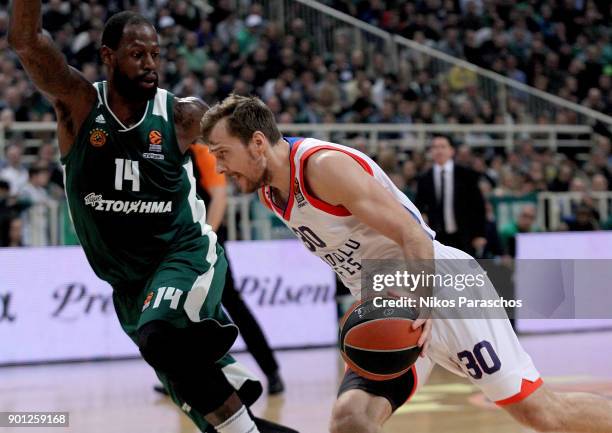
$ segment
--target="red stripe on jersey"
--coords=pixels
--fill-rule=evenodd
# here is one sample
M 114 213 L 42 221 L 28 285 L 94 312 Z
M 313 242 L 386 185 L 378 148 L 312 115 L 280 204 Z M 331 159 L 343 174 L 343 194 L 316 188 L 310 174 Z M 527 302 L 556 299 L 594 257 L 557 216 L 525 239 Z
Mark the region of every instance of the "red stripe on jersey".
M 266 186 L 263 186 L 260 190 L 259 192 L 262 203 L 270 210 L 273 211 L 272 205 L 267 196 L 268 191 Z
M 292 145 L 289 158 L 290 166 L 290 190 L 285 209 L 280 208 L 273 200 L 270 186 L 265 186 L 261 188 L 261 194 L 264 198 L 265 204 L 268 208 L 279 216 L 286 220 L 290 219 L 291 210 L 294 200 L 294 187 L 295 165 L 294 163 L 295 155 L 299 146 L 304 139 L 302 139 L 297 141 Z
M 333 150 L 342 152 L 350 156 L 369 174 L 373 176 L 373 171 L 369 164 L 361 157 L 345 150 L 331 146 L 323 145 L 314 147 L 306 151 L 300 158 L 300 183 L 302 186 L 302 192 L 309 202 L 318 209 L 336 216 L 349 216 L 352 214 L 343 206 L 332 205 L 311 195 L 306 187 L 304 180 L 304 164 L 311 155 L 321 150 Z
M 281 209 L 281 214 L 285 220 L 289 221 L 294 201 L 295 195 L 294 179 L 295 175 L 295 155 L 300 145 L 305 139 L 297 140 L 292 146 L 289 158 L 290 162 L 290 190 L 287 204 L 284 213 Z
M 508 398 L 494 402 L 499 406 L 504 406 L 520 402 L 526 398 L 538 389 L 543 384 L 543 380 L 540 378 L 535 381 L 530 381 L 526 379 L 522 380 L 521 388 L 520 392 Z

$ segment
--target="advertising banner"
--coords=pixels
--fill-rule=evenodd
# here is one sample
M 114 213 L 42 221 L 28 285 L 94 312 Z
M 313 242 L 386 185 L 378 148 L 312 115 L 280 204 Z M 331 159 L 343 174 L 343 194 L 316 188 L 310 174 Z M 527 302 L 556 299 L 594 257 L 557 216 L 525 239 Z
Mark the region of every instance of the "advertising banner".
M 0 248 L 0 365 L 5 364 L 138 356 L 138 350 L 129 338 L 121 330 L 113 308 L 111 287 L 96 277 L 88 264 L 81 247 L 47 247 L 43 248 Z M 337 323 L 334 298 L 335 286 L 332 271 L 317 258 L 309 254 L 297 240 L 229 243 L 227 253 L 232 263 L 236 288 L 243 292 L 243 298 L 260 323 L 272 346 L 285 348 L 332 345 L 336 343 Z M 244 348 L 242 341 L 238 341 L 234 349 Z
M 516 299 L 533 300 L 528 304 L 539 308 L 517 310 L 516 328 L 519 332 L 530 333 L 578 331 L 612 328 L 612 287 L 610 283 L 612 276 L 612 247 L 612 232 L 596 231 L 586 232 L 527 233 L 517 235 L 517 255 L 515 276 L 515 295 Z

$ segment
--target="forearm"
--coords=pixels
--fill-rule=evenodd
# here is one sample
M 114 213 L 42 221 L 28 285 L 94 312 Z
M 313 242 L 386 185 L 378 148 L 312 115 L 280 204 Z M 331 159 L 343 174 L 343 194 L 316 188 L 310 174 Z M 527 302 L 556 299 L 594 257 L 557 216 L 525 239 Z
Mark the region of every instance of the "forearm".
M 414 275 L 435 275 L 435 270 L 433 242 L 420 228 L 404 234 L 402 245 L 405 261 L 406 271 Z M 426 298 L 432 295 L 432 288 L 426 284 L 415 288 L 412 294 L 418 298 Z
M 404 254 L 404 256 L 407 261 L 422 260 L 434 260 L 433 240 L 429 238 L 421 227 L 419 227 L 413 230 L 406 230 L 402 236 L 402 244 L 401 244 Z
M 63 54 L 54 44 L 50 37 L 42 33 L 41 26 L 41 6 L 39 0 L 14 0 L 13 3 L 9 29 L 9 42 L 13 50 L 17 53 L 22 65 L 35 85 L 50 98 L 51 102 L 61 101 L 68 107 L 73 118 L 80 119 L 81 109 L 87 109 L 95 93 L 89 82 L 76 71 L 69 67 Z
M 41 7 L 41 0 L 13 0 L 8 33 L 8 40 L 10 45 L 16 50 L 33 46 L 36 42 L 38 37 L 41 33 L 42 26 Z
M 217 231 L 223 221 L 224 215 L 224 210 L 219 208 L 210 206 L 208 211 L 207 222 L 212 228 L 215 231 Z

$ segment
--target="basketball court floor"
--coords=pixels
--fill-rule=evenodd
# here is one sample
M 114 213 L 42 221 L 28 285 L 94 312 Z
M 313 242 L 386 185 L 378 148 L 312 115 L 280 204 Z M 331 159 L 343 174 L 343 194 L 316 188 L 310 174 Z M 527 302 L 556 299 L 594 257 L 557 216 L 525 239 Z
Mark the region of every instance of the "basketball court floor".
M 0 368 L 0 411 L 70 411 L 70 428 L 0 428 L 3 433 L 45 432 L 56 433 L 197 433 L 196 427 L 165 398 L 154 393 L 151 388 L 156 381 L 151 369 L 140 360 L 44 366 Z M 510 417 L 490 403 L 469 382 L 437 368 L 424 388 L 386 424 L 384 431 L 388 433 L 522 433 L 530 431 L 513 422 Z M 277 353 L 288 390 L 283 396 L 261 398 L 254 408 L 255 414 L 290 425 L 304 433 L 325 433 L 342 368 L 336 349 L 318 349 Z M 521 337 L 522 342 L 534 360 L 548 385 L 559 390 L 594 392 L 612 399 L 612 331 Z M 237 354 L 239 360 L 259 374 L 249 354 Z

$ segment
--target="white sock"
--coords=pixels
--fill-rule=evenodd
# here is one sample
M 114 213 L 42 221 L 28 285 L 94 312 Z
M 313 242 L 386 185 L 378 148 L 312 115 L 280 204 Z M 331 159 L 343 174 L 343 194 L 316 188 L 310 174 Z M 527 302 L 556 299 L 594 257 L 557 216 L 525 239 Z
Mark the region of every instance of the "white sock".
M 241 406 L 241 408 L 229 418 L 221 424 L 216 426 L 215 429 L 220 433 L 260 433 L 253 420 L 247 411 L 245 406 Z

